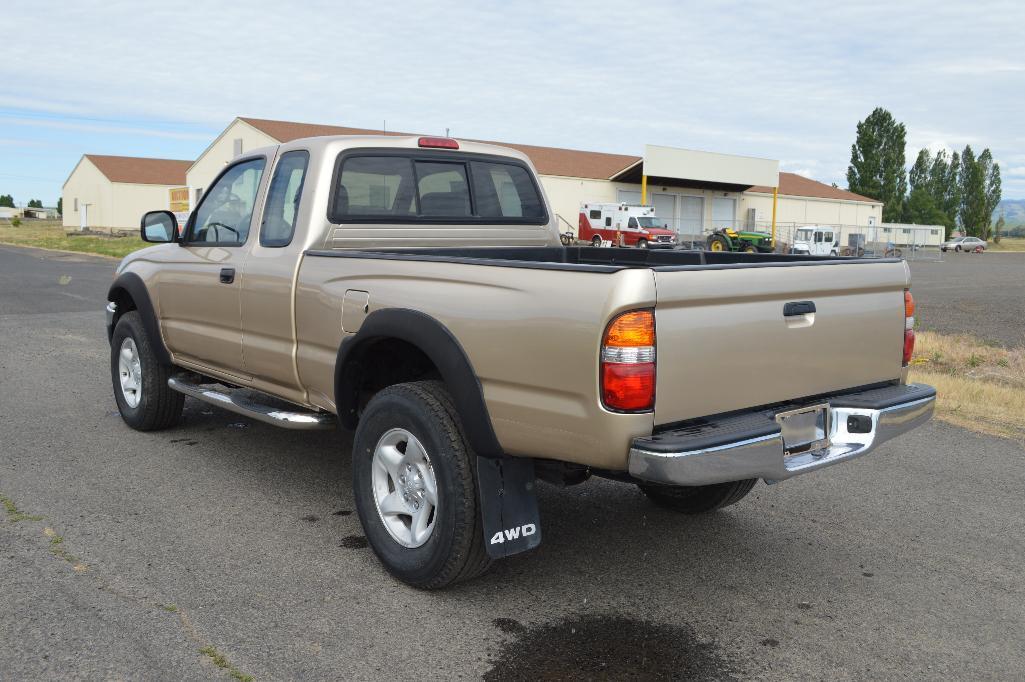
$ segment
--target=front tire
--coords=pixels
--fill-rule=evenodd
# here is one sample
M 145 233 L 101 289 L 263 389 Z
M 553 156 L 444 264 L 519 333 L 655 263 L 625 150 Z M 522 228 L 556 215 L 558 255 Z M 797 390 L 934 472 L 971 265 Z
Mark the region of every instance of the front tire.
M 699 514 L 711 512 L 737 503 L 751 491 L 758 479 L 747 479 L 740 481 L 700 486 L 673 486 L 653 484 L 637 484 L 645 495 L 657 505 L 686 514 Z
M 361 416 L 353 444 L 353 492 L 358 513 L 370 546 L 389 572 L 403 582 L 418 588 L 436 589 L 481 575 L 491 564 L 484 543 L 476 473 L 476 459 L 463 434 L 459 417 L 448 391 L 440 381 L 425 381 L 394 385 L 376 393 Z
M 639 239 L 636 245 L 638 249 L 644 249 L 648 248 L 648 242 L 646 239 L 640 238 L 642 239 Z
M 115 400 L 122 418 L 129 427 L 141 431 L 150 431 L 168 428 L 178 423 L 181 417 L 184 403 L 184 395 L 169 388 L 167 382 L 173 372 L 173 366 L 160 363 L 155 354 L 138 311 L 129 311 L 121 316 L 116 325 L 111 340 L 111 374 Z

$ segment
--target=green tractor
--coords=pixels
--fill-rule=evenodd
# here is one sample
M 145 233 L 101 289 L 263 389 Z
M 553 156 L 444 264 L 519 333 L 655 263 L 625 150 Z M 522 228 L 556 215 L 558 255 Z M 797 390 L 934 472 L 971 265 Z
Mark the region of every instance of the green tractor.
M 739 232 L 730 228 L 719 228 L 707 237 L 707 251 L 725 251 L 755 253 L 770 253 L 774 251 L 773 239 L 768 234 L 757 232 Z

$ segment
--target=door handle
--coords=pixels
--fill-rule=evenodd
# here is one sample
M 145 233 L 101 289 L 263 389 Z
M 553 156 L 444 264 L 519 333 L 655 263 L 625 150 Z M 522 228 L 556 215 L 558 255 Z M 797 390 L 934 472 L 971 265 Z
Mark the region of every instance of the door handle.
M 220 282 L 222 283 L 229 284 L 233 283 L 235 276 L 235 268 L 230 267 L 220 269 Z
M 815 313 L 816 311 L 816 307 L 813 301 L 800 301 L 796 302 L 789 302 L 784 305 L 783 313 L 784 317 L 789 317 Z

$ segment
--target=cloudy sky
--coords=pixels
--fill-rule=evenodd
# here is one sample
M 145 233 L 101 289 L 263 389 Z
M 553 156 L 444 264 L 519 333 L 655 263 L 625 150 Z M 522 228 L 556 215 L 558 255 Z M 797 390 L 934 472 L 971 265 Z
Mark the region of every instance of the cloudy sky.
M 636 154 L 648 143 L 780 159 L 784 169 L 843 186 L 855 125 L 878 105 L 887 108 L 908 127 L 909 158 L 920 148 L 991 147 L 1003 170 L 1005 198 L 1025 198 L 1025 47 L 1025 5 L 1019 2 L 726 2 L 444 2 L 213 2 L 103 2 L 48 3 L 6 0 L 0 60 L 0 193 L 12 193 L 20 204 L 39 197 L 50 206 L 82 152 L 192 159 L 237 115 L 377 128 L 386 120 L 388 129 L 498 140 Z

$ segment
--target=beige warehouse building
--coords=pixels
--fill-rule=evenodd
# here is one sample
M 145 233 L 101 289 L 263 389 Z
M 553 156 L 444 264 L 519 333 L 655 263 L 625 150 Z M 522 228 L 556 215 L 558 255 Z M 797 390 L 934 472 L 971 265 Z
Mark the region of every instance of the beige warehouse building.
M 559 222 L 560 232 L 576 231 L 580 202 L 618 202 L 641 203 L 643 193 L 669 227 L 683 234 L 703 235 L 718 227 L 768 230 L 772 219 L 773 187 L 778 187 L 777 224 L 784 226 L 818 224 L 868 228 L 880 224 L 883 203 L 791 173 L 779 172 L 779 161 L 648 145 L 643 157 L 499 142 L 495 143 L 522 151 L 533 161 Z M 377 130 L 239 117 L 234 120 L 197 159 L 188 170 L 186 179 L 194 202 L 231 159 L 251 149 L 313 136 L 382 134 Z
M 141 214 L 151 210 L 167 209 L 169 204 L 169 189 L 186 185 L 186 172 L 193 162 L 185 160 L 177 160 L 86 154 L 78 162 L 65 182 L 62 190 L 64 227 L 105 231 L 138 230 Z

